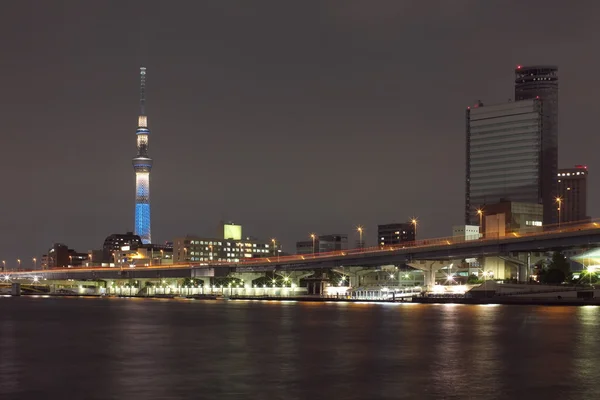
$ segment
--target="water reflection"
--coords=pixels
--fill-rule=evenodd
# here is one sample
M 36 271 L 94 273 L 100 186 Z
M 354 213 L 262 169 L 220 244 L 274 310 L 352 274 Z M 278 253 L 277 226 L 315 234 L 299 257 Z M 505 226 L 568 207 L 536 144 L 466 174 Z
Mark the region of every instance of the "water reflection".
M 596 339 L 600 317 L 599 308 L 552 307 L 341 304 L 219 301 L 165 301 L 113 299 L 2 298 L 0 302 L 0 398 L 71 398 L 100 399 L 123 398 L 163 399 L 169 398 L 236 399 L 437 399 L 444 398 L 505 399 L 509 398 L 580 399 L 600 398 L 596 389 L 599 376 L 597 364 L 600 346 Z
M 600 368 L 598 361 L 600 354 L 600 306 L 585 306 L 577 309 L 575 313 L 576 317 L 576 333 L 572 340 L 572 345 L 575 350 L 574 355 L 573 367 L 570 375 L 564 377 L 572 382 L 576 388 L 573 395 L 572 399 L 581 399 L 600 398 L 600 390 L 598 380 L 598 372 Z M 591 392 L 596 395 L 590 396 Z

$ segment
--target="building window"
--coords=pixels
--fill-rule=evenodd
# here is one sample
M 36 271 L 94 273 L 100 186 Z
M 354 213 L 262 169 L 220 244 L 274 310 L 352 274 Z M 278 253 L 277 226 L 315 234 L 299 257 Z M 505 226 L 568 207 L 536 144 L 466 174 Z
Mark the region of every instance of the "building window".
M 526 221 L 526 225 L 529 226 L 542 226 L 542 221 Z

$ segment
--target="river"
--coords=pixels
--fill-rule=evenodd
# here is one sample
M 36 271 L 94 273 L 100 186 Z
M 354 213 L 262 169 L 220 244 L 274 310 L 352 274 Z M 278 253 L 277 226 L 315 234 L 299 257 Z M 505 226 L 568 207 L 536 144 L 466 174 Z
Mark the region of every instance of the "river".
M 575 307 L 325 303 L 287 302 L 19 297 L 0 297 L 0 399 L 366 399 L 600 399 L 600 306 Z

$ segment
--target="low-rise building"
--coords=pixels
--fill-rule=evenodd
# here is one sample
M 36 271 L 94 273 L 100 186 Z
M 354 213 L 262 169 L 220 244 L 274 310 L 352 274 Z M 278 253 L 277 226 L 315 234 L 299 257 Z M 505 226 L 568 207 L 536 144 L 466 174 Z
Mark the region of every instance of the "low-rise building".
M 121 256 L 116 253 L 128 254 L 132 252 L 136 252 L 138 248 L 142 245 L 141 237 L 132 233 L 134 232 L 128 232 L 124 234 L 110 234 L 105 240 L 103 246 L 103 262 L 115 262 L 116 259 L 121 259 Z
M 476 225 L 462 225 L 458 226 L 453 226 L 453 238 L 456 240 L 462 240 L 466 241 L 471 240 L 476 240 L 480 238 L 480 227 Z
M 194 235 L 187 235 L 183 237 L 174 238 L 173 247 L 173 263 L 186 262 L 213 262 L 217 261 L 228 262 L 238 262 L 244 259 L 258 257 L 268 257 L 281 253 L 281 246 L 277 241 L 266 242 L 248 239 L 238 240 L 211 238 L 205 238 Z
M 481 209 L 483 214 L 482 223 L 482 228 L 485 238 L 496 237 L 501 237 L 511 233 L 521 233 L 541 231 L 543 223 L 543 208 L 542 204 L 505 201 L 494 204 L 487 204 Z
M 348 248 L 348 234 L 327 234 L 325 235 L 319 235 L 310 240 L 296 242 L 296 254 L 307 254 L 331 252 L 333 251 L 344 250 Z
M 402 243 L 415 241 L 415 225 L 411 222 L 406 222 L 404 223 L 395 223 L 378 225 L 378 244 L 381 246 L 390 245 L 394 245 Z

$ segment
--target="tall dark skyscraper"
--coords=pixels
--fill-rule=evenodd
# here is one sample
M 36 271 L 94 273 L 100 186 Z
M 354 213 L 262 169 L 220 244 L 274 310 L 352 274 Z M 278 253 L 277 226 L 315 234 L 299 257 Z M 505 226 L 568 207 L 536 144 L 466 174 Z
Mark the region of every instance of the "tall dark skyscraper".
M 558 68 L 554 66 L 524 66 L 518 65 L 515 70 L 515 101 L 537 99 L 541 101 L 542 109 L 541 152 L 540 164 L 541 164 L 540 186 L 544 215 L 544 224 L 558 223 L 558 215 L 556 211 L 556 197 L 559 195 L 557 185 L 558 155 Z
M 153 161 L 148 155 L 148 145 L 149 133 L 148 124 L 145 108 L 145 99 L 146 67 L 140 67 L 140 114 L 138 118 L 138 127 L 136 131 L 137 143 L 137 155 L 132 161 L 136 177 L 135 221 L 135 235 L 139 236 L 144 244 L 151 243 L 150 195 L 150 173 Z

